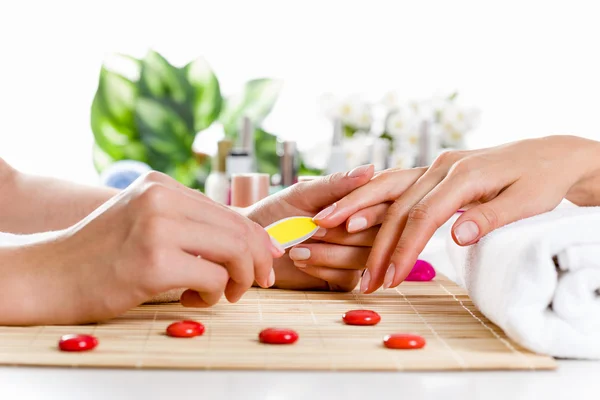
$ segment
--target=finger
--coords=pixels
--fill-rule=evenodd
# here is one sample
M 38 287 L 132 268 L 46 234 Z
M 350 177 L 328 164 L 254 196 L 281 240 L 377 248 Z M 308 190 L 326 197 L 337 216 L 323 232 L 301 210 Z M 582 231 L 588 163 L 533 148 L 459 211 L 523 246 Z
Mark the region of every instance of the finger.
M 186 187 L 164 174 L 151 172 L 147 179 L 151 184 L 152 193 L 148 193 L 150 201 L 154 208 L 159 207 L 161 212 L 170 215 L 181 215 L 186 218 L 198 222 L 219 225 L 234 231 L 239 231 L 243 225 L 248 229 L 255 229 L 255 223 L 247 218 L 221 204 L 214 202 L 202 194 Z M 269 236 L 265 233 L 258 233 L 267 247 L 271 252 L 273 257 L 280 257 L 284 251 L 276 244 L 270 240 Z
M 167 284 L 168 289 L 187 287 L 198 293 L 198 295 L 202 301 L 203 306 L 210 306 L 216 304 L 222 296 L 227 283 L 229 279 L 229 275 L 224 267 L 220 265 L 207 260 L 183 253 L 179 253 L 179 255 L 173 257 L 174 268 L 169 268 L 169 275 L 161 277 L 162 282 Z M 188 300 L 190 295 L 189 294 L 184 297 Z M 194 303 L 192 298 L 189 302 Z M 201 306 L 199 302 L 195 302 Z M 193 296 L 196 300 L 198 298 Z
M 485 203 L 479 204 L 466 210 L 455 222 L 451 230 L 453 239 L 459 246 L 467 246 L 475 243 L 492 231 L 513 222 L 536 215 L 540 213 L 552 210 L 560 201 L 560 195 L 554 196 L 536 196 L 536 193 L 532 193 L 532 185 L 519 181 L 506 189 L 497 197 Z M 523 199 L 530 199 L 534 197 L 549 199 L 549 201 L 523 201 Z
M 210 307 L 211 305 L 202 299 L 201 295 L 195 290 L 187 289 L 181 294 L 180 298 L 180 302 L 184 307 L 188 307 L 201 308 Z
M 386 202 L 363 209 L 357 212 L 347 220 L 346 228 L 349 233 L 354 233 L 359 232 L 382 223 L 389 208 L 392 203 L 390 202 Z
M 338 245 L 324 244 L 305 244 L 293 247 L 289 252 L 289 257 L 296 265 L 308 264 L 318 266 L 324 266 L 332 268 L 347 269 L 364 269 L 370 252 L 370 248 L 364 247 L 342 246 Z
M 272 286 L 274 284 L 275 278 L 273 267 L 273 253 L 268 251 L 268 249 L 265 245 L 267 242 L 271 248 L 277 248 L 276 258 L 284 255 L 285 251 L 278 242 L 267 233 L 263 227 L 249 220 L 251 224 L 251 237 L 250 235 L 251 244 L 250 248 L 254 262 L 254 272 L 255 280 L 264 288 Z
M 320 211 L 323 208 L 328 206 L 365 184 L 374 176 L 374 165 L 364 165 L 344 173 L 340 172 L 306 182 L 301 182 L 294 185 L 289 189 L 305 204 L 300 204 L 300 209 Z
M 439 228 L 455 214 L 457 209 L 484 195 L 477 180 L 468 175 L 460 175 L 456 176 L 450 176 L 428 194 L 410 210 L 404 229 L 391 257 L 385 276 L 384 287 L 394 287 L 401 283 L 408 275 L 427 243 Z M 501 183 L 501 178 L 497 181 Z
M 336 291 L 347 292 L 353 290 L 357 285 L 359 281 L 361 272 L 360 270 L 352 270 L 338 269 L 319 266 L 308 265 L 300 269 L 305 273 L 316 278 L 318 278 L 326 282 L 330 291 Z
M 361 284 L 361 292 L 366 293 L 371 293 L 376 290 L 384 283 L 384 279 L 386 272 L 389 268 L 391 258 L 398 244 L 408 219 L 409 212 L 418 203 L 433 189 L 438 185 L 443 178 L 443 176 L 435 170 L 429 170 L 418 179 L 412 186 L 402 193 L 396 201 L 390 206 L 377 235 L 367 264 L 368 272 L 364 274 Z
M 252 256 L 251 241 L 242 236 L 233 235 L 228 231 L 219 227 L 191 222 L 176 226 L 184 229 L 172 229 L 173 235 L 176 235 L 177 242 L 182 249 L 190 254 L 224 266 L 229 274 L 230 279 L 225 290 L 225 295 L 230 302 L 235 302 L 251 287 L 254 280 L 254 261 Z M 262 284 L 266 280 L 257 278 L 257 282 Z
M 367 184 L 355 190 L 322 211 L 314 217 L 315 222 L 320 226 L 326 228 L 332 228 L 341 224 L 354 214 L 363 209 L 383 203 L 394 200 L 413 185 L 426 171 L 425 167 L 399 171 L 390 171 L 382 173 L 374 178 Z
M 349 246 L 354 246 L 371 247 L 373 244 L 379 230 L 380 226 L 375 226 L 365 230 L 355 233 L 348 233 L 344 227 L 339 226 L 332 229 L 319 228 L 319 230 L 311 238 L 312 241 L 316 241 Z

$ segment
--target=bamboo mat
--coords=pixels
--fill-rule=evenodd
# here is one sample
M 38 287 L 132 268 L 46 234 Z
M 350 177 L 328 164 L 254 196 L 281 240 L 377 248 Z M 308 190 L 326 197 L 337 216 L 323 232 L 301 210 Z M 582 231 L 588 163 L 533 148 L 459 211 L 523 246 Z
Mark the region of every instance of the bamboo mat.
M 417 370 L 532 370 L 557 368 L 552 358 L 530 353 L 507 338 L 503 332 L 477 311 L 464 290 L 439 274 L 433 282 L 405 282 L 395 289 L 382 290 L 370 295 L 351 293 L 301 292 L 266 289 L 251 289 L 236 305 L 223 302 L 210 309 L 188 309 L 177 304 L 147 305 L 139 307 L 107 323 L 82 326 L 0 327 L 0 365 L 183 369 L 324 370 L 406 371 Z M 92 333 L 99 339 L 99 346 L 92 351 L 77 353 L 60 352 L 56 347 L 60 336 L 69 333 Z M 427 341 L 425 348 L 417 350 L 394 350 L 385 348 L 382 343 L 383 335 L 402 332 L 423 335 Z M 282 327 L 295 329 L 301 338 L 293 345 L 266 345 L 258 342 L 258 332 L 265 327 Z M 182 319 L 195 319 L 205 324 L 206 330 L 203 336 L 190 339 L 172 338 L 165 335 L 165 329 L 170 323 Z M 383 320 L 376 326 L 349 326 L 342 323 L 341 317 L 344 312 L 359 308 L 371 309 L 380 313 Z

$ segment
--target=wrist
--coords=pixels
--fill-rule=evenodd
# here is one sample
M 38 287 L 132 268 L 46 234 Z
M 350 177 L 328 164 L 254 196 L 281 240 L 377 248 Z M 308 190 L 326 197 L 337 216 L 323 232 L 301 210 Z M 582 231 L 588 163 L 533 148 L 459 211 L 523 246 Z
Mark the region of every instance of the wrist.
M 32 269 L 30 259 L 31 253 L 36 251 L 35 246 L 25 245 L 0 248 L 0 271 L 2 278 L 0 281 L 0 289 L 2 292 L 3 300 L 0 304 L 0 325 L 32 325 L 36 324 L 38 316 L 38 305 L 39 293 L 37 293 L 37 287 L 33 282 L 37 274 Z
M 581 141 L 580 146 L 581 151 L 574 155 L 570 162 L 578 164 L 581 168 L 578 178 L 568 191 L 565 198 L 575 204 L 581 206 L 591 206 L 600 205 L 600 142 L 581 138 L 576 139 Z

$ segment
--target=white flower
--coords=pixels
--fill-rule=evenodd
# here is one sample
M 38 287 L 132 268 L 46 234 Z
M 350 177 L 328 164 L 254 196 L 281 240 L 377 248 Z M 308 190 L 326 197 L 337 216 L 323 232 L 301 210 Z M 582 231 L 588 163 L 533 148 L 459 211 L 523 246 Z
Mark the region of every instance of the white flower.
M 351 137 L 344 137 L 343 146 L 346 157 L 347 168 L 351 169 L 369 162 L 370 160 L 370 153 L 372 138 L 371 136 L 363 132 L 358 131 Z
M 413 168 L 416 164 L 417 159 L 417 155 L 416 151 L 406 150 L 396 150 L 389 156 L 388 168 L 399 168 L 404 169 Z
M 394 147 L 406 151 L 413 151 L 418 147 L 419 137 L 419 125 L 421 120 L 414 107 L 409 105 L 394 111 L 389 114 L 386 120 L 386 131 L 392 138 L 394 142 Z
M 358 96 L 351 96 L 339 101 L 332 94 L 324 94 L 319 100 L 320 106 L 325 116 L 331 120 L 336 119 L 340 119 L 343 124 L 358 130 L 369 130 L 373 121 L 373 115 L 371 105 Z
M 460 107 L 454 104 L 450 104 L 441 111 L 439 125 L 440 123 L 441 135 L 441 141 L 444 147 L 456 147 L 461 148 L 464 144 L 466 134 L 477 126 L 479 122 L 480 112 L 476 109 Z

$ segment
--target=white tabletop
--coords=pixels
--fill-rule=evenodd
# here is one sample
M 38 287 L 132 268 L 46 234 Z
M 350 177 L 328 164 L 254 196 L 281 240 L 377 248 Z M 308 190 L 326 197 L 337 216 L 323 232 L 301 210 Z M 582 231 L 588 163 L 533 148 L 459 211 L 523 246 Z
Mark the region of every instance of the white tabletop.
M 410 372 L 400 373 L 358 372 L 321 372 L 202 371 L 122 370 L 35 368 L 0 368 L 0 399 L 102 399 L 168 399 L 181 394 L 191 399 L 256 399 L 279 400 L 295 399 L 310 400 L 397 398 L 414 400 L 433 399 L 538 400 L 600 399 L 600 362 L 561 361 L 557 371 L 471 372 L 438 372 L 434 373 Z

